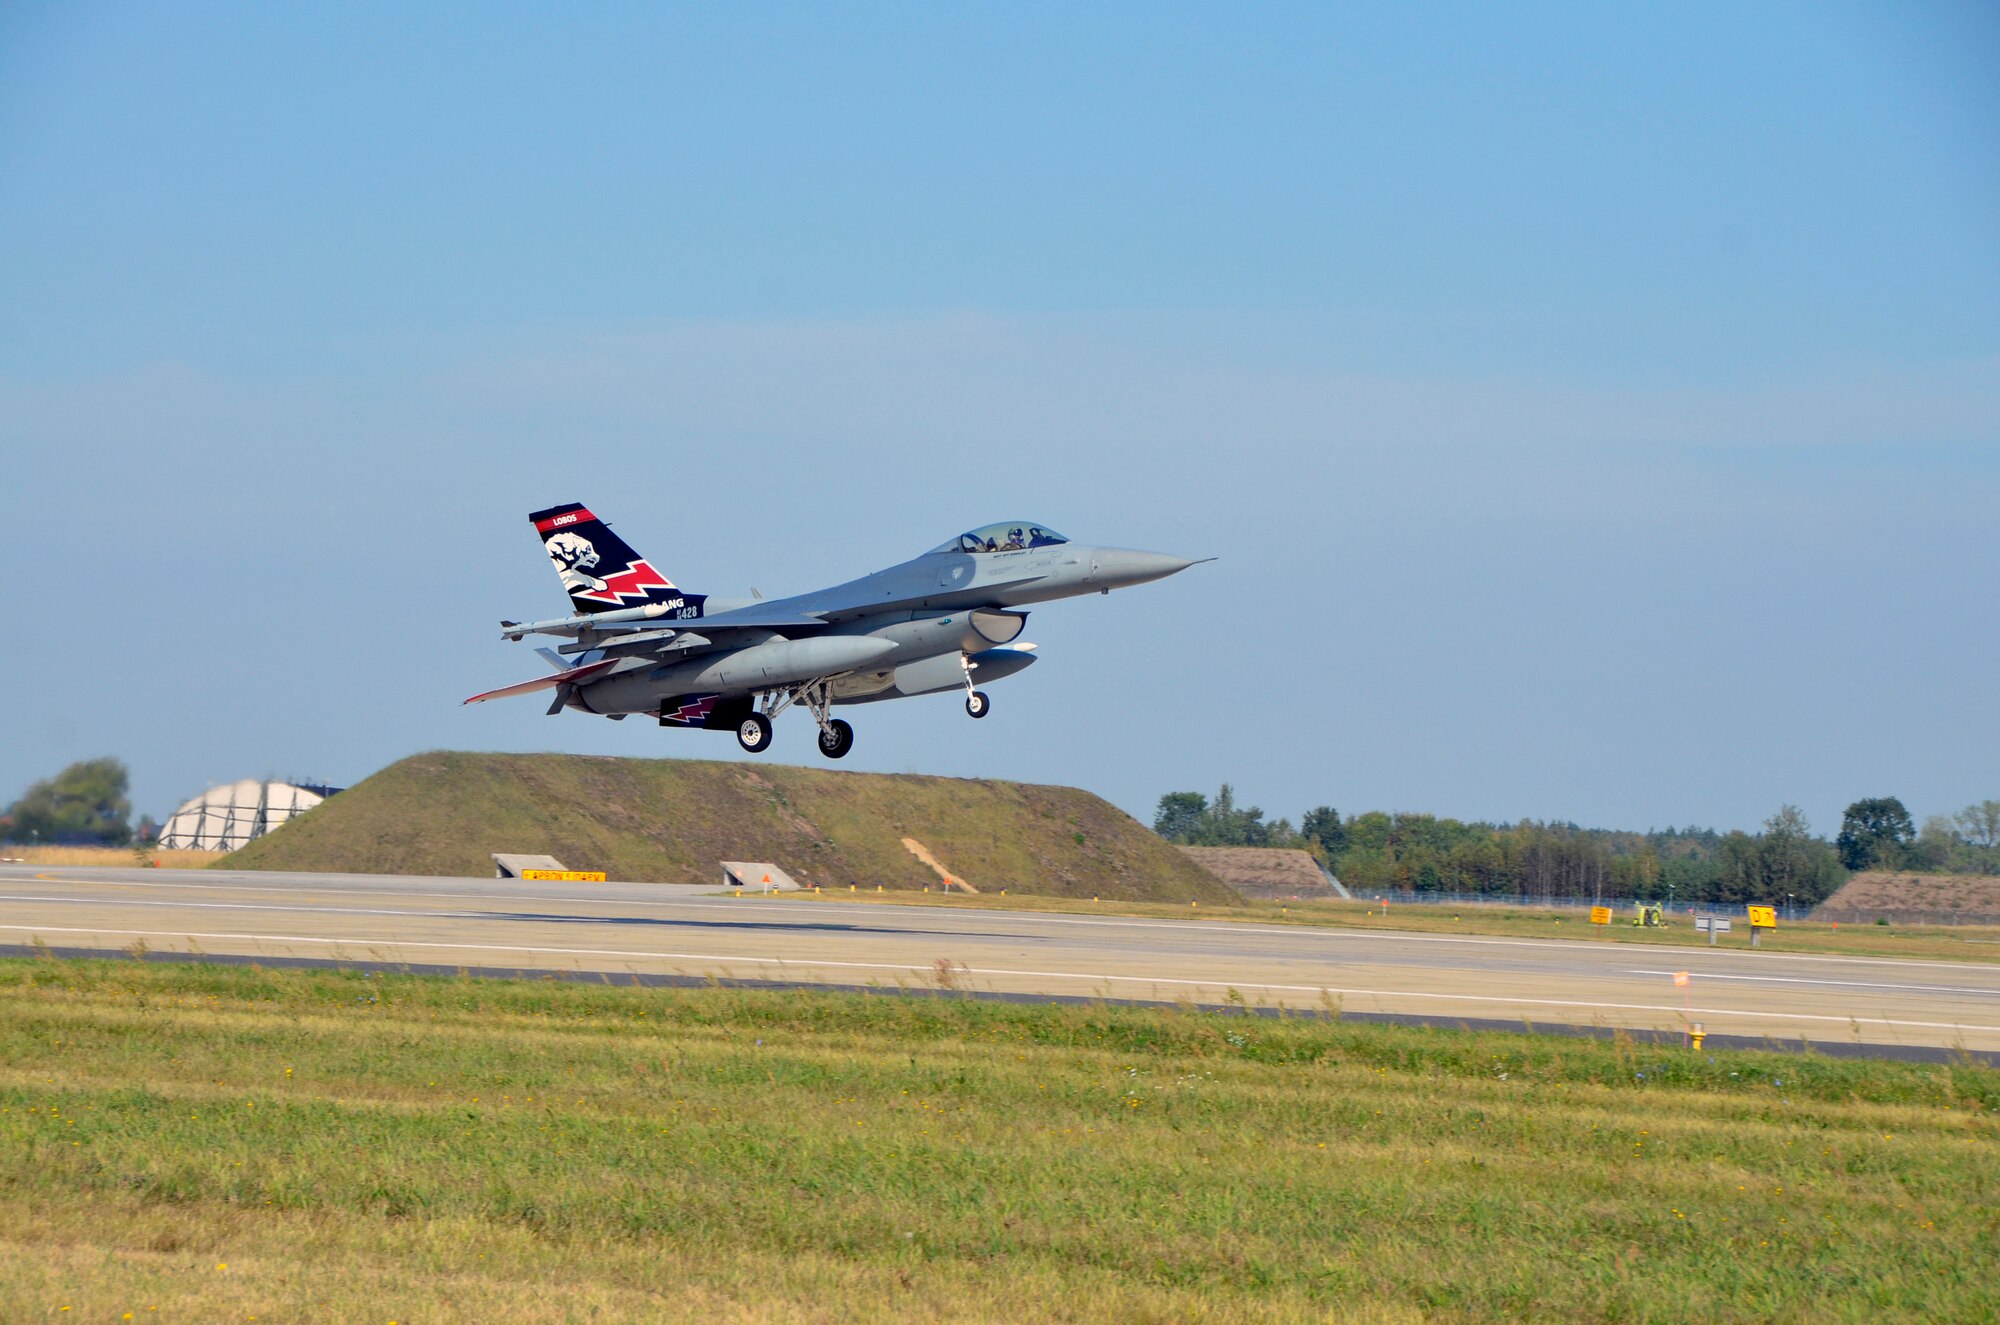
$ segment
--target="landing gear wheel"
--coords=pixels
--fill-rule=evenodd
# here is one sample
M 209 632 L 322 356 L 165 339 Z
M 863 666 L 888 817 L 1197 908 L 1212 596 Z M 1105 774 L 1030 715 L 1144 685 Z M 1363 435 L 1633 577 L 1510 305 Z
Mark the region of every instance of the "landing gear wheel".
M 983 718 L 990 710 L 990 700 L 984 692 L 978 691 L 972 691 L 968 696 L 965 706 L 968 713 L 972 718 L 977 719 Z
M 854 741 L 854 733 L 850 724 L 843 720 L 833 718 L 821 732 L 818 739 L 820 752 L 827 758 L 836 759 L 844 757 L 852 748 Z
M 737 728 L 737 736 L 740 744 L 745 751 L 759 754 L 770 746 L 774 733 L 772 722 L 768 716 L 754 713 L 742 719 Z

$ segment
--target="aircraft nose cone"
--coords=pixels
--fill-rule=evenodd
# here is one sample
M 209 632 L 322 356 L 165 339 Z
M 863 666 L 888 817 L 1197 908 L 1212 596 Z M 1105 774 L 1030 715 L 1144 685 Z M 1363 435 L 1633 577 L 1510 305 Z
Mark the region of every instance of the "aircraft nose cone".
M 1105 588 L 1132 586 L 1160 579 L 1178 572 L 1195 563 L 1191 560 L 1162 553 L 1129 549 L 1103 548 L 1095 556 L 1096 573 L 1093 581 Z

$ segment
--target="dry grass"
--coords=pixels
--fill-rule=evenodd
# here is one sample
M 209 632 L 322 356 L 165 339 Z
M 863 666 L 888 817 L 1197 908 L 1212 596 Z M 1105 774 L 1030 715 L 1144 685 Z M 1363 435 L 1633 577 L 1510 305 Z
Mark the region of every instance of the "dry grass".
M 2000 1201 L 2000 1074 L 1987 1069 L 1638 1048 L 1625 1044 L 1168 1012 L 839 995 L 685 991 L 43 959 L 0 963 L 0 1320 L 136 1319 L 934 1321 L 1883 1321 L 1991 1319 L 2000 1308 L 1992 1267 Z
M 2000 877 L 1992 876 L 1873 872 L 1858 873 L 1814 912 L 1820 918 L 1850 923 L 1871 921 L 1878 916 L 1916 915 L 1961 917 L 1972 922 L 2000 925 Z
M 1107 801 L 1077 789 L 1020 783 L 695 760 L 432 752 L 403 759 L 235 852 L 231 867 L 488 877 L 494 850 L 551 854 L 573 869 L 603 870 L 619 880 L 719 883 L 718 860 L 774 861 L 802 883 L 836 887 L 850 882 L 913 892 L 938 884 L 935 874 L 901 845 L 905 837 L 921 841 L 951 872 L 980 890 L 1200 901 L 1222 907 L 1239 900 L 1226 886 Z
M 1303 899 L 1332 899 L 1338 897 L 1313 857 L 1303 850 L 1274 848 L 1180 846 L 1181 852 L 1229 885 L 1246 899 L 1268 901 Z
M 0 855 L 37 865 L 57 865 L 119 867 L 144 866 L 175 869 L 200 868 L 219 862 L 230 853 L 216 850 L 172 849 L 147 848 L 137 852 L 133 848 L 101 847 L 10 846 L 0 850 Z

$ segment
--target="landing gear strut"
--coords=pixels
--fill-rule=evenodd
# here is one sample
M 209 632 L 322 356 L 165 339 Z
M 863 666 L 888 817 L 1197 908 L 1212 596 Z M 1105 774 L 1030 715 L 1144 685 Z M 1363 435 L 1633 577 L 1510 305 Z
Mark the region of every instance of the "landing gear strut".
M 961 654 L 961 663 L 967 696 L 965 703 L 967 713 L 974 719 L 984 718 L 990 710 L 990 700 L 986 694 L 973 688 L 972 672 L 977 666 L 969 657 Z
M 785 689 L 765 692 L 760 701 L 758 714 L 752 716 L 768 725 L 777 715 L 795 704 L 807 706 L 819 728 L 818 746 L 822 754 L 831 759 L 841 759 L 852 749 L 855 735 L 850 723 L 830 717 L 831 699 L 830 679 L 820 678 Z

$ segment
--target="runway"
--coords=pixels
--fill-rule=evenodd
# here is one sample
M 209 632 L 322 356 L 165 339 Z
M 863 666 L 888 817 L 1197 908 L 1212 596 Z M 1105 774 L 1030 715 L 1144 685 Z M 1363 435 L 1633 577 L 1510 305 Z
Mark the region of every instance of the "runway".
M 0 865 L 0 944 L 118 952 L 141 942 L 151 951 L 243 957 L 775 981 L 842 986 L 936 986 L 1005 993 L 1283 1006 L 1302 1009 L 1677 1031 L 1691 1018 L 1718 1035 L 2000 1051 L 2000 965 L 1835 957 L 1593 941 L 1515 939 L 951 908 L 947 905 L 858 905 L 797 895 L 729 897 L 705 886 L 549 883 L 477 879 Z

